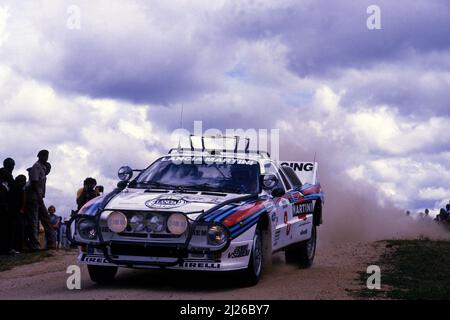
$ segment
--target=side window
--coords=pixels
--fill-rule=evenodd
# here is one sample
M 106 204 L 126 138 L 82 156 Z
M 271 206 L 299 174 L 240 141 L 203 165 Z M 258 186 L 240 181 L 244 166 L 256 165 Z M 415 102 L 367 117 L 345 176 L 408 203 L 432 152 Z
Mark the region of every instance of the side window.
M 295 172 L 291 167 L 287 166 L 282 166 L 282 170 L 291 183 L 291 185 L 295 188 L 301 187 L 302 185 L 302 183 L 298 177 Z
M 284 173 L 283 170 L 278 170 L 279 174 L 281 177 L 287 190 L 288 190 L 292 189 L 292 185 L 291 184 Z
M 274 188 L 283 188 L 286 192 L 286 188 L 283 182 L 282 178 L 280 178 L 280 175 L 276 167 L 271 163 L 267 163 L 264 165 L 265 171 L 266 173 L 273 174 L 278 177 L 279 182 L 277 186 Z

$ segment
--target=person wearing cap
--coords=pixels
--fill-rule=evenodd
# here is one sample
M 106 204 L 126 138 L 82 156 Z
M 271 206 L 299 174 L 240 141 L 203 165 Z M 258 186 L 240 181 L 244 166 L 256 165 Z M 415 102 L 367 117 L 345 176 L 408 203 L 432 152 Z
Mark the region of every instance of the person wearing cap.
M 30 183 L 27 192 L 27 214 L 29 221 L 29 232 L 27 232 L 29 237 L 29 245 L 31 250 L 39 250 L 38 232 L 39 220 L 44 228 L 46 239 L 46 245 L 47 249 L 56 249 L 55 245 L 56 241 L 52 226 L 51 226 L 48 212 L 44 202 L 46 187 L 47 176 L 50 172 L 51 167 L 48 162 L 49 154 L 48 150 L 40 150 L 37 156 L 39 160 L 33 165 L 29 171 L 29 179 Z

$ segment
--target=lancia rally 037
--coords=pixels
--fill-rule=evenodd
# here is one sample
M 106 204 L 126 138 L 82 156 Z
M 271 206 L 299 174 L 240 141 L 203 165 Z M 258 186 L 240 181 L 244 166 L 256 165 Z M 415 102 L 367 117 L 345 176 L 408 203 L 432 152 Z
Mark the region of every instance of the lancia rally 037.
M 232 271 L 242 278 L 243 284 L 254 285 L 259 281 L 264 267 L 274 252 L 284 251 L 287 263 L 295 263 L 304 268 L 312 266 L 316 250 L 317 227 L 322 223 L 322 208 L 324 204 L 324 197 L 321 186 L 317 181 L 318 164 L 314 162 L 274 161 L 267 152 L 249 150 L 249 142 L 239 150 L 239 139 L 235 136 L 235 148 L 219 150 L 205 148 L 203 136 L 201 147 L 195 149 L 191 138 L 191 148 L 175 148 L 155 161 L 146 170 L 133 170 L 129 167 L 120 167 L 118 187 L 111 193 L 91 200 L 70 220 L 67 235 L 70 241 L 80 247 L 79 262 L 86 265 L 93 282 L 102 283 L 113 280 L 119 267 L 138 268 L 158 268 L 220 272 Z M 134 172 L 138 172 L 137 176 L 133 179 Z

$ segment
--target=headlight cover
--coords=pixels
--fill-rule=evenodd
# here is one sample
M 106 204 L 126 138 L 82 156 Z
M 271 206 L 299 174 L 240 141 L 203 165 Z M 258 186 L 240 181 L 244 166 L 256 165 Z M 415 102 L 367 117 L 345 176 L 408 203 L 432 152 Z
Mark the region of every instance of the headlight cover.
M 214 225 L 209 228 L 209 229 L 207 233 L 208 244 L 216 246 L 219 246 L 225 244 L 228 240 L 228 232 L 223 226 L 219 225 Z
M 77 225 L 78 233 L 80 237 L 86 240 L 93 240 L 97 238 L 97 233 L 95 221 L 94 221 L 90 219 L 81 219 L 78 223 Z

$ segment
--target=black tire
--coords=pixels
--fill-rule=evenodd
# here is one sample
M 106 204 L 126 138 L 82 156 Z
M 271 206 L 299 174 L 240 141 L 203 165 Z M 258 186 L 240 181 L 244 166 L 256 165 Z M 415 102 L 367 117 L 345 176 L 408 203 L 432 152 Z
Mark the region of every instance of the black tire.
M 313 225 L 312 230 L 311 239 L 297 243 L 290 246 L 285 249 L 285 259 L 286 263 L 291 264 L 295 264 L 302 268 L 309 268 L 313 263 L 315 255 L 317 239 L 316 226 Z
M 261 228 L 257 227 L 254 235 L 250 258 L 248 267 L 241 273 L 240 277 L 244 286 L 252 286 L 256 285 L 259 281 L 261 277 L 263 269 L 263 244 L 262 233 Z
M 92 281 L 99 284 L 104 284 L 111 283 L 114 279 L 117 273 L 119 267 L 103 266 L 89 265 L 87 266 L 89 274 L 89 275 Z

